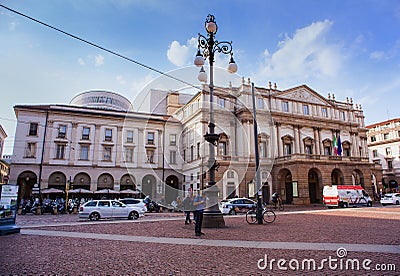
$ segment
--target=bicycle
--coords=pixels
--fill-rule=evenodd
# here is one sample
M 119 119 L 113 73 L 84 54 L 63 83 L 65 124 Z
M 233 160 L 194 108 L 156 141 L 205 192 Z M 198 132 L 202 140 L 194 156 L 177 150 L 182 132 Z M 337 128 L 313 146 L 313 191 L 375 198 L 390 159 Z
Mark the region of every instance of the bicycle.
M 284 205 L 281 198 L 278 198 L 277 202 L 273 202 L 273 200 L 270 205 L 270 208 L 274 210 L 284 211 Z
M 265 206 L 262 211 L 262 217 L 264 222 L 268 223 L 272 223 L 275 221 L 276 217 L 275 213 L 271 209 L 267 209 Z M 257 210 L 253 209 L 250 209 L 246 214 L 246 219 L 247 223 L 251 224 L 255 224 L 258 221 L 257 216 Z

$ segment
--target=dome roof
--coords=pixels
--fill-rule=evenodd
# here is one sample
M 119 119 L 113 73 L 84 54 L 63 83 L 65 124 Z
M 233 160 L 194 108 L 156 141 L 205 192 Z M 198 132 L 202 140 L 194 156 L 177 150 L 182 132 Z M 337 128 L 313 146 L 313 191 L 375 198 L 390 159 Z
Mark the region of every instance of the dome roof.
M 126 98 L 116 93 L 108 91 L 87 91 L 80 93 L 73 98 L 70 102 L 71 105 L 74 105 L 88 107 L 103 109 L 107 109 L 123 111 L 128 111 L 131 107 L 131 102 Z

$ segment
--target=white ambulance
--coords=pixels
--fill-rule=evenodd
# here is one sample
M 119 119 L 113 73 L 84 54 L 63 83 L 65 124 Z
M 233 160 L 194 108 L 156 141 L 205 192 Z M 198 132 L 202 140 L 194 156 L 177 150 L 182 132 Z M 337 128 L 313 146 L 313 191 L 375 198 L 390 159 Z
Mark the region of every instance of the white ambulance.
M 332 186 L 324 186 L 323 191 L 323 199 L 324 205 L 329 208 L 338 207 L 343 207 L 345 208 L 350 207 L 363 206 L 372 207 L 372 200 L 363 187 L 359 186 L 343 185 L 334 185 Z

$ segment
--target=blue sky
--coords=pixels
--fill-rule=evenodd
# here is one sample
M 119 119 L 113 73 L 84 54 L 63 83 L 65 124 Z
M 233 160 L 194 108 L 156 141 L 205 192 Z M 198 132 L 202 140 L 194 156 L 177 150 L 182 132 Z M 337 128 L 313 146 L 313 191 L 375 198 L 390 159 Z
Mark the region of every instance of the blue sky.
M 256 85 L 266 87 L 268 81 L 277 82 L 279 90 L 305 84 L 326 97 L 328 93 L 334 93 L 337 100 L 345 101 L 347 96 L 363 107 L 366 125 L 399 117 L 400 83 L 400 2 L 396 0 L 349 0 L 316 1 L 312 0 L 270 1 L 221 1 L 101 0 L 71 1 L 27 0 L 23 1 L 0 1 L 1 4 L 165 72 L 192 65 L 196 50 L 196 39 L 199 32 L 205 35 L 204 20 L 209 13 L 215 15 L 218 26 L 217 39 L 232 41 L 239 74 L 254 81 Z M 0 7 L 0 88 L 1 92 L 0 111 L 0 123 L 9 135 L 5 145 L 5 153 L 11 153 L 16 121 L 12 106 L 19 104 L 67 103 L 79 92 L 96 89 L 111 90 L 133 99 L 143 86 L 160 75 L 149 70 L 61 34 Z M 217 57 L 217 65 L 225 67 L 228 57 Z M 197 82 L 195 75 L 192 82 Z

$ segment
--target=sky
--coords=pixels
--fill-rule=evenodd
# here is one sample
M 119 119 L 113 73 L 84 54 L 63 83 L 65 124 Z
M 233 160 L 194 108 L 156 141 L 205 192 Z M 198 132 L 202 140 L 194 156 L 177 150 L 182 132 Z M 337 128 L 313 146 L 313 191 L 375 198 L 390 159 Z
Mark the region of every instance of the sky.
M 278 89 L 286 89 L 305 84 L 324 96 L 334 93 L 337 101 L 345 101 L 347 96 L 360 105 L 364 111 L 366 125 L 399 117 L 400 89 L 400 0 L 337 0 L 325 1 L 315 0 L 237 1 L 135 0 L 68 0 L 58 1 L 42 0 L 6 1 L 2 0 L 0 4 L 84 39 L 163 72 L 168 72 L 192 66 L 196 52 L 198 32 L 205 35 L 204 22 L 208 14 L 214 14 L 218 26 L 217 41 L 232 41 L 235 60 L 238 66 L 238 74 L 253 81 L 256 86 L 267 87 L 269 81 L 278 85 Z M 8 136 L 4 148 L 4 154 L 12 154 L 16 118 L 12 107 L 18 104 L 68 104 L 75 95 L 81 92 L 96 89 L 114 91 L 133 101 L 142 88 L 160 75 L 153 71 L 72 38 L 0 7 L 0 122 Z M 216 66 L 227 67 L 228 56 L 221 55 L 216 57 Z M 197 75 L 193 79 L 193 84 L 198 86 Z

